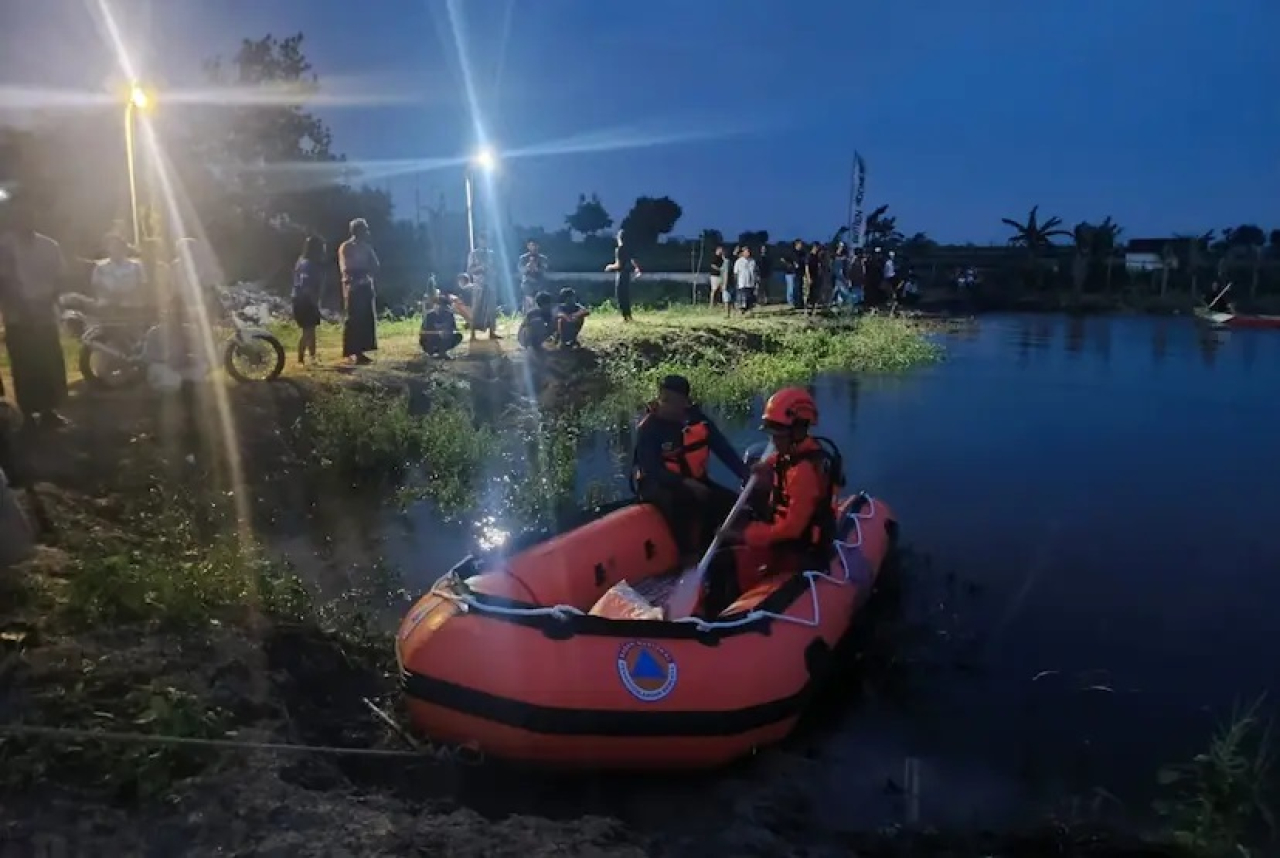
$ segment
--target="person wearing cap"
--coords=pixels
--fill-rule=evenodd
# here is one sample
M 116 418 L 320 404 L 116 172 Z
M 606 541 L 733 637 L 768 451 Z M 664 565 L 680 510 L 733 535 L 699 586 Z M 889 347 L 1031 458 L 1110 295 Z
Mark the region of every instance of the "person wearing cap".
M 590 314 L 589 310 L 577 301 L 575 290 L 566 286 L 559 291 L 559 303 L 555 309 L 556 337 L 561 347 L 575 348 L 580 345 L 579 338 L 586 317 Z
M 697 549 L 700 537 L 707 541 L 724 520 L 737 500 L 737 493 L 715 483 L 709 477 L 710 458 L 714 455 L 740 480 L 747 479 L 749 471 L 730 442 L 691 399 L 690 383 L 684 376 L 670 375 L 661 381 L 657 397 L 638 424 L 633 455 L 633 487 L 640 499 L 658 506 L 666 517 L 682 553 L 687 554 Z

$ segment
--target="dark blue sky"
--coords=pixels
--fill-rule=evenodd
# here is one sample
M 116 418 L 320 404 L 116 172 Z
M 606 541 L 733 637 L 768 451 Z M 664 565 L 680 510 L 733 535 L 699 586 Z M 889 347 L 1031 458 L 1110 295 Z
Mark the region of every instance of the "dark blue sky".
M 1004 241 L 1001 216 L 1022 216 L 1034 203 L 1069 222 L 1112 214 L 1129 237 L 1198 231 L 1247 221 L 1280 228 L 1280 2 L 1274 0 L 1080 0 L 1053 4 L 1023 0 L 904 0 L 874 4 L 837 0 L 373 0 L 360 3 L 321 0 L 118 0 L 112 5 L 150 34 L 147 73 L 172 85 L 196 81 L 201 57 L 234 49 L 240 37 L 305 31 L 309 54 L 322 77 L 426 94 L 419 104 L 325 109 L 338 147 L 355 160 L 438 158 L 461 154 L 473 146 L 473 127 L 448 11 L 452 7 L 469 56 L 476 93 L 494 140 L 513 149 L 587 135 L 616 142 L 684 136 L 682 141 L 602 151 L 514 159 L 503 166 L 517 222 L 557 228 L 580 192 L 597 191 L 617 219 L 639 194 L 670 195 L 685 207 L 677 232 L 766 228 L 776 236 L 827 234 L 846 217 L 851 153 L 859 148 L 869 165 L 867 208 L 888 201 L 905 231 L 923 230 L 945 241 Z M 10 25 L 0 39 L 0 76 L 5 84 L 101 87 L 114 67 L 83 0 L 0 0 Z M 460 173 L 436 170 L 417 179 L 426 200 L 442 190 L 461 204 Z M 391 182 L 402 215 L 410 216 L 415 179 Z

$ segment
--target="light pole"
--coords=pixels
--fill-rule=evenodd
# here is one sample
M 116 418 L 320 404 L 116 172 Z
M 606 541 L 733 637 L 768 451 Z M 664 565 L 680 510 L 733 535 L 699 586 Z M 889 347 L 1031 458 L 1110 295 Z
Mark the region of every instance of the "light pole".
M 136 82 L 131 85 L 125 107 L 125 137 L 131 217 L 134 247 L 140 250 L 141 238 L 136 176 L 135 153 L 135 111 L 147 111 L 152 106 L 152 99 L 143 87 Z
M 496 156 L 491 148 L 486 147 L 479 150 L 472 158 L 468 164 L 465 173 L 466 210 L 469 244 L 469 251 L 475 251 L 474 197 L 473 176 L 475 171 L 479 170 L 485 173 L 490 173 L 496 168 L 497 164 Z

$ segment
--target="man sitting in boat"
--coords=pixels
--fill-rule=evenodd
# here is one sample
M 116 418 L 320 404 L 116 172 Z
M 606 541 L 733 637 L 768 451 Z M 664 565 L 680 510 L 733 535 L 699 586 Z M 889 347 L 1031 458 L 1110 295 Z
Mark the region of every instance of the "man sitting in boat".
M 641 499 L 658 507 L 667 519 L 682 554 L 691 554 L 708 541 L 736 503 L 737 494 L 711 481 L 708 474 L 710 458 L 713 454 L 740 479 L 745 480 L 749 472 L 729 441 L 691 400 L 690 382 L 682 376 L 670 375 L 661 381 L 657 398 L 638 425 L 633 456 L 633 488 Z
M 725 533 L 725 541 L 742 543 L 749 549 L 768 550 L 768 564 L 743 564 L 766 575 L 782 570 L 826 569 L 834 540 L 837 494 L 844 481 L 839 453 L 808 433 L 819 419 L 816 404 L 808 392 L 800 388 L 786 388 L 775 393 L 765 404 L 762 429 L 770 435 L 773 451 L 753 467 L 756 474 L 768 487 L 768 499 L 759 519 Z M 738 596 L 722 581 L 709 581 L 707 612 L 713 615 Z M 739 587 L 745 592 L 759 581 L 737 581 Z M 713 569 L 712 573 L 733 574 L 733 568 Z M 727 598 L 725 604 L 710 604 Z M 721 594 L 714 601 L 709 594 Z

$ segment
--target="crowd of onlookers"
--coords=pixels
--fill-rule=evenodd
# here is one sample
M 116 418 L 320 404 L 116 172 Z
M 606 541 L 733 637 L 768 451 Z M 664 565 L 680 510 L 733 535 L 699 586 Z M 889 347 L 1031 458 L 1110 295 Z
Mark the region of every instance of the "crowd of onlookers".
M 885 306 L 910 305 L 919 300 L 920 288 L 912 270 L 903 267 L 895 252 L 819 242 L 796 240 L 788 251 L 776 257 L 766 244 L 755 251 L 743 244 L 729 252 L 725 246 L 716 246 L 709 268 L 710 304 L 723 306 L 728 317 L 736 309 L 745 313 L 776 298 L 774 286 L 783 287 L 782 301 L 799 311 L 812 312 L 829 307 L 853 312 Z M 429 308 L 423 318 L 421 342 L 426 353 L 445 358 L 463 340 L 455 317 L 462 316 L 469 328 L 472 342 L 482 330 L 491 339 L 502 339 L 495 329 L 499 303 L 497 262 L 483 235 L 478 235 L 464 272 L 458 275 L 455 286 L 429 296 Z M 522 320 L 517 337 L 521 346 L 539 354 L 551 342 L 567 348 L 577 347 L 587 311 L 572 288 L 561 289 L 555 298 L 547 288 L 548 260 L 534 240 L 529 241 L 517 264 Z M 642 273 L 622 231 L 618 232 L 615 260 L 605 270 L 616 275 L 614 302 L 626 322 L 631 320 L 630 284 Z
M 795 309 L 809 312 L 830 307 L 854 310 L 898 303 L 910 304 L 919 299 L 919 288 L 912 271 L 902 269 L 894 251 L 885 252 L 875 247 L 869 254 L 862 247 L 850 248 L 844 241 L 833 245 L 796 239 L 789 250 L 776 258 L 766 244 L 755 251 L 748 245 L 737 245 L 730 253 L 724 245 L 716 247 L 710 266 L 710 305 L 723 304 L 727 316 L 735 309 L 748 313 L 757 305 L 770 303 L 772 290 L 781 282 L 785 289 L 783 300 Z

